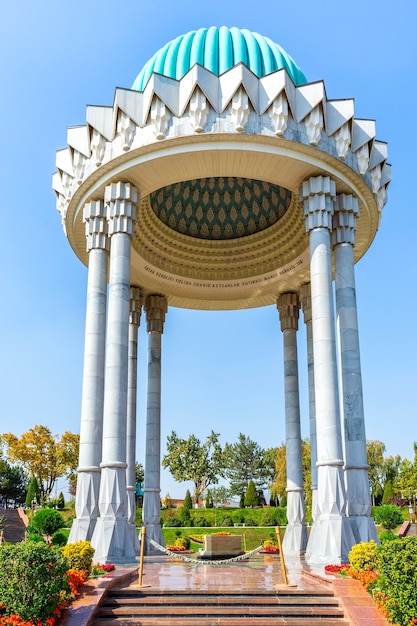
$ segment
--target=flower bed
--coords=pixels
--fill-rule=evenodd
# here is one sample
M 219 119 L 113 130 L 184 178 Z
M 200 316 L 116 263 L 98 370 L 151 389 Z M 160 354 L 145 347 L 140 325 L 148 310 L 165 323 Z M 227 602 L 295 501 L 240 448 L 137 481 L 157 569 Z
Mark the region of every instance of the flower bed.
M 379 546 L 373 541 L 360 543 L 353 547 L 349 555 L 350 565 L 325 565 L 325 572 L 346 575 L 360 582 L 372 597 L 383 616 L 396 626 L 417 626 L 417 537 L 412 536 L 406 538 L 394 539 L 384 542 Z

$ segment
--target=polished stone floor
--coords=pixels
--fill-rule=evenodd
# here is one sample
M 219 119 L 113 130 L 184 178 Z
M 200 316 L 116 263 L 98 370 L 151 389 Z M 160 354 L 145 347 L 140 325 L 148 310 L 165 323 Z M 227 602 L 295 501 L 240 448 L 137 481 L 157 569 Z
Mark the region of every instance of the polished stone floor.
M 163 556 L 145 557 L 142 580 L 142 586 L 150 586 L 157 589 L 188 590 L 214 592 L 218 589 L 240 591 L 259 589 L 279 589 L 284 584 L 279 556 L 259 555 L 248 560 L 221 566 L 193 565 Z M 342 579 L 338 576 L 325 576 L 323 568 L 317 568 L 314 572 L 302 562 L 287 562 L 288 584 L 302 590 L 330 588 L 339 599 L 352 626 L 387 626 L 388 622 L 381 616 L 371 598 L 358 581 L 350 579 Z M 114 573 L 89 582 L 78 600 L 74 603 L 64 621 L 65 626 L 85 626 L 106 589 L 111 586 L 138 588 L 138 567 L 117 567 Z

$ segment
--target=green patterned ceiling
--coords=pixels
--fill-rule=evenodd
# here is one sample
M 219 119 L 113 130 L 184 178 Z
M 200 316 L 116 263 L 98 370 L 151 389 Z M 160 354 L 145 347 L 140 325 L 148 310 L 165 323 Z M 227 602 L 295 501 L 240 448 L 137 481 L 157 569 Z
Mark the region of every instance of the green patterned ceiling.
M 195 238 L 211 240 L 228 240 L 248 236 L 264 230 L 277 222 L 285 213 L 290 206 L 292 195 L 291 191 L 276 185 L 263 181 L 233 177 L 212 177 L 176 183 L 157 190 L 150 195 L 150 203 L 153 211 L 162 222 L 175 231 Z

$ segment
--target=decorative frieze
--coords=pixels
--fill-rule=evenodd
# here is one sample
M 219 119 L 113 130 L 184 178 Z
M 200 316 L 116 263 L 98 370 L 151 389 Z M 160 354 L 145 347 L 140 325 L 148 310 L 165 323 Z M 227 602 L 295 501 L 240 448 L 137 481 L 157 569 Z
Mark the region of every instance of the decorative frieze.
M 345 159 L 348 153 L 351 144 L 351 140 L 350 123 L 346 123 L 338 129 L 334 136 L 335 140 L 336 150 L 339 157 L 343 160 Z
M 289 112 L 288 107 L 288 102 L 284 94 L 282 92 L 274 101 L 272 105 L 269 110 L 269 114 L 271 121 L 271 126 L 276 136 L 283 136 L 287 129 Z
M 92 157 L 94 161 L 96 166 L 99 167 L 102 163 L 105 157 L 106 141 L 102 134 L 101 134 L 95 129 L 93 129 L 91 140 L 91 145 Z
M 322 110 L 320 104 L 312 110 L 305 120 L 305 124 L 307 137 L 309 141 L 312 145 L 317 145 L 320 141 L 323 128 L 323 115 Z
M 241 87 L 235 94 L 232 99 L 231 108 L 232 121 L 234 126 L 235 130 L 239 132 L 243 132 L 248 123 L 249 117 L 249 101 L 248 96 L 245 90 Z
M 190 113 L 191 124 L 195 132 L 200 133 L 204 130 L 207 124 L 208 118 L 208 114 L 209 108 L 207 100 L 205 96 L 200 89 L 196 89 L 191 98 L 189 107 Z
M 120 111 L 118 116 L 117 131 L 120 138 L 121 145 L 123 151 L 127 152 L 131 148 L 136 132 L 136 124 L 122 111 Z
M 82 153 L 77 150 L 73 150 L 73 165 L 75 177 L 78 184 L 81 184 L 84 178 L 87 159 Z
M 151 108 L 151 121 L 153 125 L 155 135 L 157 139 L 163 139 L 168 131 L 169 126 L 169 122 L 171 117 L 170 113 L 168 109 L 165 105 L 159 98 L 155 97 L 152 103 Z

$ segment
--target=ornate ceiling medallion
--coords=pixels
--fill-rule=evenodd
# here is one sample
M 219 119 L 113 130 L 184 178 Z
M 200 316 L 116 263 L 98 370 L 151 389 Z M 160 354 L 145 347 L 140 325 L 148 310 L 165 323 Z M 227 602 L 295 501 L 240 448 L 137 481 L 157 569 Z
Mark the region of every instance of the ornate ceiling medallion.
M 280 220 L 289 208 L 292 197 L 291 191 L 277 185 L 264 181 L 235 177 L 211 177 L 175 183 L 159 189 L 150 195 L 150 204 L 156 216 L 171 229 L 182 234 L 200 239 L 215 240 L 230 240 L 252 235 L 268 228 Z

